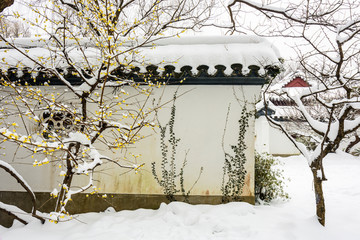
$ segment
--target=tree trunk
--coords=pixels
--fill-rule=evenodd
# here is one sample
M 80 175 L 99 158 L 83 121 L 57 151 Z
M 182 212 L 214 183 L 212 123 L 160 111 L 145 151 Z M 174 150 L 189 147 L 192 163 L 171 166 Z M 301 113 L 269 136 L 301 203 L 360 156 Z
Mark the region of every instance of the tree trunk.
M 319 176 L 318 175 L 318 171 L 322 171 L 319 169 L 315 169 L 312 169 L 314 185 L 315 194 L 316 204 L 316 212 L 318 219 L 319 222 L 324 226 L 325 226 L 325 202 L 323 193 L 322 186 L 323 179 Z
M 63 205 L 63 203 L 67 189 L 66 190 L 63 186 L 67 185 L 67 188 L 70 188 L 71 186 L 73 176 L 72 167 L 70 163 L 67 168 L 67 171 L 63 181 L 62 187 L 60 190 L 60 191 L 57 202 L 55 210 L 56 212 L 60 212 L 61 209 Z
M 0 3 L 0 13 L 7 7 L 11 6 L 14 2 L 14 0 L 1 0 Z
M 61 187 L 56 206 L 55 210 L 56 212 L 60 212 L 61 208 L 62 208 L 66 193 L 67 193 L 68 189 L 70 189 L 72 181 L 74 174 L 73 169 L 74 171 L 74 166 L 73 161 L 70 155 L 70 153 L 68 153 L 66 163 L 67 167 L 67 171 L 65 177 L 64 176 L 62 187 Z M 75 156 L 79 153 L 80 148 L 80 144 L 78 141 L 77 143 L 73 143 L 69 144 L 69 151 L 73 153 L 74 157 Z

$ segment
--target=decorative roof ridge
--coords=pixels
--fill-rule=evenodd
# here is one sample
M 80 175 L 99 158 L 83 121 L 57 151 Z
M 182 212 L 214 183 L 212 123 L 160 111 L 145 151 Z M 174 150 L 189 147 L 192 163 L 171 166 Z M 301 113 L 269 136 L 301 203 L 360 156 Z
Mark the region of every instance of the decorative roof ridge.
M 296 71 L 290 73 L 284 77 L 284 81 L 280 83 L 282 84 L 281 87 L 283 88 L 288 84 L 293 81 L 297 78 L 300 78 L 311 86 L 311 84 L 306 80 L 305 79 L 305 75 L 302 71 L 298 70 L 294 70 Z
M 140 45 L 136 52 L 127 52 L 128 48 L 125 43 L 119 45 L 116 51 L 117 61 L 125 64 L 129 67 L 134 66 L 140 68 L 140 72 L 146 73 L 149 66 L 156 63 L 159 69 L 171 64 L 175 67 L 174 71 L 181 72 L 184 66 L 191 66 L 195 75 L 197 74 L 195 69 L 202 65 L 209 66 L 208 73 L 214 74 L 220 71 L 214 67 L 220 65 L 225 66 L 225 74 L 231 75 L 233 71 L 230 65 L 237 64 L 241 64 L 242 68 L 242 75 L 248 75 L 258 71 L 261 75 L 265 75 L 267 70 L 263 67 L 270 65 L 281 65 L 277 51 L 267 40 L 258 37 L 242 36 L 233 37 L 225 36 L 220 37 L 190 37 L 166 39 L 160 39 L 149 47 L 144 47 Z M 45 68 L 51 68 L 55 67 L 65 69 L 68 67 L 67 61 L 62 54 L 61 48 L 58 52 L 58 46 L 53 46 L 52 39 L 15 39 L 16 46 L 29 47 L 27 53 L 30 57 L 30 59 L 15 49 L 0 49 L 0 53 L 3 59 L 1 65 L 5 68 L 13 66 L 26 66 L 32 69 L 38 67 L 37 63 L 31 60 L 32 59 L 39 60 Z M 75 64 L 77 68 L 86 68 L 91 65 L 93 69 L 101 67 L 101 63 L 107 55 L 101 51 L 98 47 L 92 47 L 93 42 L 88 39 L 81 39 L 79 47 L 72 47 L 67 53 L 67 57 Z M 71 46 L 73 40 L 68 39 L 67 45 Z M 261 70 L 252 69 L 256 64 Z M 32 41 L 32 46 L 26 45 L 29 41 Z M 0 45 L 6 45 L 1 40 Z M 175 44 L 184 44 L 180 46 Z
M 166 65 L 164 69 L 160 69 L 155 65 L 150 65 L 146 67 L 147 72 L 140 72 L 140 67 L 134 67 L 130 70 L 123 66 L 121 66 L 112 71 L 110 76 L 110 80 L 125 79 L 130 79 L 136 82 L 145 82 L 149 81 L 166 83 L 171 84 L 177 84 L 181 83 L 188 84 L 214 84 L 218 85 L 224 83 L 225 85 L 230 84 L 234 84 L 259 85 L 265 83 L 265 75 L 275 75 L 279 72 L 279 68 L 276 66 L 265 66 L 266 74 L 262 75 L 259 73 L 260 67 L 255 65 L 251 65 L 247 68 L 250 69 L 245 73 L 242 64 L 236 63 L 231 65 L 232 73 L 227 75 L 225 72 L 226 67 L 220 64 L 215 66 L 216 71 L 213 75 L 208 72 L 209 66 L 205 65 L 199 65 L 196 70 L 192 67 L 187 65 L 181 67 L 180 72 L 175 71 L 175 67 L 172 65 Z M 48 84 L 58 85 L 62 83 L 57 78 L 46 73 L 41 68 L 31 69 L 27 67 L 20 69 L 12 67 L 3 73 L 12 81 L 29 82 L 36 85 L 49 81 L 51 82 Z M 65 78 L 70 80 L 74 85 L 78 85 L 82 83 L 81 78 L 75 73 L 74 69 L 69 68 L 65 69 L 58 69 L 58 71 L 62 73 Z M 84 70 L 84 74 L 86 74 L 86 70 Z

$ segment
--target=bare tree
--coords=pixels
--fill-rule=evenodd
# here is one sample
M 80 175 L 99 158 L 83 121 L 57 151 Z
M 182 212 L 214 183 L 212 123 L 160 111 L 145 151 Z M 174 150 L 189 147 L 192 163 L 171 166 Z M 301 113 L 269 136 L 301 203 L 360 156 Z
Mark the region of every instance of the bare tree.
M 0 31 L 1 35 L 2 35 L 7 38 L 9 38 L 11 35 L 11 22 L 6 19 L 2 17 L 0 19 L 0 29 L 1 27 Z
M 7 38 L 13 37 L 11 38 L 27 37 L 31 37 L 30 28 L 27 24 L 23 23 L 19 20 L 12 20 L 9 18 L 0 18 L 0 34 Z
M 144 165 L 140 163 L 121 163 L 122 151 L 128 146 L 141 139 L 141 128 L 152 127 L 152 112 L 161 105 L 156 105 L 151 108 L 147 105 L 154 83 L 149 77 L 143 86 L 129 78 L 132 69 L 144 63 L 141 51 L 143 46 L 152 47 L 160 38 L 175 36 L 187 29 L 198 29 L 210 16 L 212 2 L 196 0 L 175 0 L 171 1 L 159 0 L 110 0 L 106 1 L 88 0 L 59 0 L 52 3 L 40 1 L 38 5 L 28 5 L 31 10 L 38 14 L 37 18 L 28 19 L 27 22 L 48 37 L 26 43 L 8 40 L 0 34 L 0 38 L 9 48 L 3 59 L 3 68 L 19 67 L 17 71 L 23 73 L 14 80 L 10 73 L 2 75 L 2 86 L 1 100 L 3 108 L 1 112 L 2 126 L 0 133 L 2 143 L 9 142 L 29 151 L 34 158 L 33 165 L 38 166 L 50 163 L 57 164 L 61 169 L 62 183 L 52 193 L 57 202 L 51 217 L 55 222 L 67 216 L 66 206 L 72 195 L 95 187 L 93 175 L 96 168 L 104 162 L 112 163 L 122 168 L 137 171 Z M 72 184 L 76 176 L 88 177 L 87 184 L 79 187 Z M 23 57 L 11 63 L 12 57 L 8 57 L 13 52 Z M 48 81 L 63 85 L 52 91 Z M 40 47 L 41 55 L 36 55 Z M 38 47 L 33 52 L 31 47 Z
M 14 38 L 25 37 L 29 37 L 31 36 L 29 26 L 28 26 L 24 24 L 19 21 L 14 21 L 12 25 L 12 30 L 13 36 Z
M 306 89 L 281 89 L 276 93 L 292 100 L 297 110 L 305 120 L 313 136 L 319 136 L 319 141 L 314 150 L 293 138 L 291 133 L 280 123 L 268 118 L 272 124 L 282 129 L 288 137 L 306 158 L 313 176 L 316 202 L 316 213 L 321 224 L 325 226 L 325 204 L 322 183 L 326 180 L 323 163 L 324 157 L 329 153 L 339 148 L 339 144 L 348 136 L 354 133 L 360 127 L 360 117 L 357 113 L 360 108 L 359 88 L 360 72 L 360 53 L 359 49 L 360 43 L 360 5 L 359 1 L 349 0 L 335 1 L 331 0 L 319 1 L 299 1 L 295 3 L 278 1 L 268 1 L 261 3 L 244 0 L 234 0 L 228 6 L 234 30 L 239 28 L 238 22 L 244 23 L 249 15 L 255 13 L 259 21 L 255 23 L 247 22 L 247 30 L 262 36 L 286 37 L 290 42 L 295 42 L 294 47 L 298 54 L 297 60 L 304 72 L 306 79 L 317 83 Z M 321 106 L 325 118 L 321 119 L 313 113 L 306 103 L 310 98 L 313 105 Z M 264 99 L 268 99 L 269 85 L 264 92 Z

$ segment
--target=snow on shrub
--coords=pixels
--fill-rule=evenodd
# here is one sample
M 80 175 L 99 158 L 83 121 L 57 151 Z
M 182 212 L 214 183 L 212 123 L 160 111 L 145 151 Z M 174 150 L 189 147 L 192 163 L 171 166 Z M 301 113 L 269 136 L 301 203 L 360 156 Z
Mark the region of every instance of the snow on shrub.
M 284 181 L 285 179 L 283 175 L 283 171 L 277 167 L 282 164 L 275 158 L 268 154 L 260 154 L 256 152 L 255 155 L 255 198 L 257 203 L 261 203 L 263 202 L 268 203 L 277 198 L 283 199 L 284 200 L 289 199 L 289 195 L 284 191 L 285 183 Z

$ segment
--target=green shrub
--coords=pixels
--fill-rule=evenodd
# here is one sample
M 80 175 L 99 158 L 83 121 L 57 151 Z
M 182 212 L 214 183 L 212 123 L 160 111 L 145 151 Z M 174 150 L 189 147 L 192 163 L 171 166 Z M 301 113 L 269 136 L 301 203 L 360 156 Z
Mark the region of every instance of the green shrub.
M 277 159 L 267 154 L 263 154 L 255 153 L 255 194 L 256 202 L 260 203 L 262 202 L 269 203 L 274 199 L 279 198 L 285 200 L 289 198 L 289 195 L 284 191 L 285 183 L 284 181 L 285 179 L 283 175 L 283 170 L 278 169 L 277 166 L 281 164 Z

